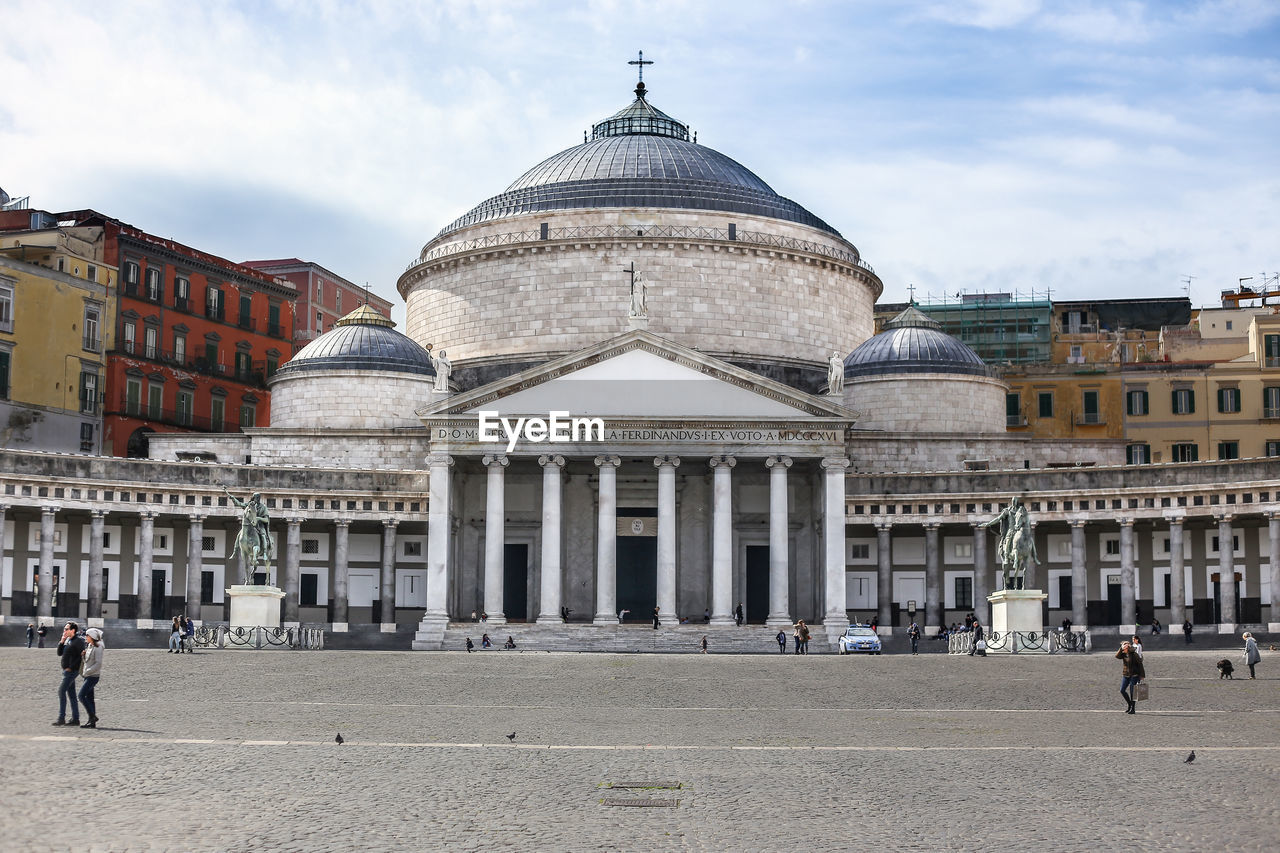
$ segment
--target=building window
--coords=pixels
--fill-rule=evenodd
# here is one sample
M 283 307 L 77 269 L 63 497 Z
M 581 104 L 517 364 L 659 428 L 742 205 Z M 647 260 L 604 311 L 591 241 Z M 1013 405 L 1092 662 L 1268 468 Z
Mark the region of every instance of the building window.
M 7 332 L 13 332 L 14 307 L 14 287 L 10 284 L 0 283 L 0 331 Z
M 99 400 L 98 391 L 98 375 L 96 371 L 82 371 L 80 378 L 80 412 L 86 414 L 96 414 Z
M 1149 414 L 1149 403 L 1148 392 L 1144 390 L 1129 390 L 1126 395 L 1126 413 L 1130 416 L 1143 416 Z
M 159 331 L 157 327 L 148 325 L 144 331 L 144 358 L 152 360 L 156 359 L 158 354 L 158 339 Z
M 1171 447 L 1172 457 L 1174 462 L 1194 462 L 1198 461 L 1198 445 L 1193 443 L 1175 443 Z
M 1211 553 L 1218 553 L 1220 549 L 1220 536 L 1214 535 L 1211 542 Z M 1239 537 L 1233 533 L 1232 540 L 1232 547 L 1233 553 L 1239 550 Z
M 403 543 L 404 547 L 404 556 L 420 557 L 422 554 L 422 543 L 419 541 L 406 541 Z
M 1264 367 L 1280 367 L 1280 334 L 1269 334 L 1264 336 Z
M 7 349 L 0 348 L 0 399 L 9 399 L 11 364 L 11 352 Z
M 234 356 L 235 360 L 235 377 L 238 381 L 247 382 L 251 381 L 252 367 L 251 354 L 247 352 L 237 351 Z
M 972 558 L 972 543 L 968 542 L 954 543 L 953 553 L 956 558 Z
M 954 580 L 954 605 L 956 609 L 963 610 L 971 609 L 973 606 L 972 578 L 966 577 L 956 577 Z
M 126 381 L 126 391 L 125 410 L 128 415 L 136 416 L 140 414 L 141 410 L 141 384 L 139 380 L 130 378 Z
M 139 281 L 140 268 L 138 263 L 131 261 L 126 261 L 124 268 L 124 283 L 129 286 L 127 290 L 128 295 L 134 295 Z
M 1134 465 L 1150 463 L 1150 448 L 1148 444 L 1141 443 L 1139 444 L 1131 444 L 1126 447 L 1126 464 L 1130 464 Z
M 173 359 L 176 364 L 181 365 L 185 365 L 186 361 L 186 339 L 185 334 L 175 331 L 173 341 Z
M 238 323 L 241 328 L 252 329 L 253 325 L 252 310 L 252 299 L 250 295 L 246 294 L 241 294 L 239 301 L 239 308 Z
M 1098 424 L 1102 423 L 1101 415 L 1099 409 L 1099 392 L 1095 390 L 1085 390 L 1082 397 L 1083 411 L 1083 424 Z
M 192 424 L 193 395 L 191 391 L 181 389 L 177 392 L 176 399 L 176 410 L 177 420 L 180 425 L 189 426 Z
M 269 303 L 268 328 L 268 334 L 274 336 L 281 336 L 282 332 L 281 325 L 281 306 L 277 303 Z
M 340 316 L 342 313 L 342 292 L 340 288 L 335 288 L 335 295 L 336 311 Z
M 90 453 L 94 450 L 94 423 L 81 423 L 80 428 L 80 448 L 81 452 Z M 104 546 L 109 547 L 108 532 L 104 532 Z
M 214 604 L 215 573 L 213 571 L 203 570 L 201 576 L 201 604 Z
M 90 282 L 96 282 L 97 278 L 96 271 L 96 266 L 92 265 L 86 265 L 86 279 Z
M 1230 332 L 1233 328 L 1233 321 L 1227 320 L 1225 323 L 1225 329 Z
M 1183 388 L 1172 391 L 1172 412 L 1176 415 L 1185 415 L 1195 413 L 1194 394 L 1193 389 Z
M 1104 541 L 1104 553 L 1108 556 L 1118 556 L 1120 553 L 1120 543 L 1118 538 L 1110 538 L 1105 540 Z
M 218 350 L 218 346 L 216 342 L 206 340 L 205 349 L 205 359 L 209 366 L 210 370 L 217 372 L 219 354 Z
M 175 277 L 175 283 L 174 306 L 180 310 L 188 311 L 190 303 L 189 299 L 190 289 L 190 283 L 188 279 L 184 277 Z
M 323 315 L 321 311 L 317 311 L 316 316 L 316 332 L 318 333 L 322 332 L 323 324 Z
M 1265 387 L 1263 390 L 1263 406 L 1264 410 L 1263 415 L 1266 418 L 1280 418 L 1280 387 Z
M 216 537 L 209 535 L 203 535 L 201 541 L 201 548 L 202 552 L 212 552 L 216 550 Z
M 1042 392 L 1038 393 L 1038 409 L 1040 418 L 1053 418 L 1053 392 Z
M 160 268 L 148 268 L 146 272 L 146 298 L 150 301 L 158 303 L 162 301 L 163 295 L 163 290 L 161 272 Z
M 304 538 L 301 543 L 301 554 L 319 555 L 319 540 L 314 538 Z
M 206 316 L 210 319 L 221 321 L 224 319 L 225 311 L 222 292 L 217 287 L 209 286 L 206 291 Z
M 278 369 L 279 358 L 275 356 L 268 356 L 266 360 L 266 376 L 269 378 L 275 375 Z
M 1006 414 L 1007 426 L 1014 427 L 1022 425 L 1021 411 L 1020 394 L 1015 392 L 1006 394 Z
M 1076 344 L 1072 344 L 1070 347 L 1070 354 L 1068 359 L 1068 363 L 1083 363 L 1082 345 Z
M 1218 389 L 1218 411 L 1221 413 L 1238 413 L 1241 409 L 1241 396 L 1239 388 L 1235 387 L 1223 387 Z
M 163 386 L 158 383 L 148 383 L 148 394 L 147 415 L 150 419 L 157 420 L 161 417 L 163 400 Z
M 305 607 L 316 607 L 318 599 L 318 576 L 314 573 L 307 573 L 300 576 L 300 598 L 299 605 Z
M 135 353 L 136 347 L 136 327 L 134 323 L 130 322 L 125 322 L 122 327 L 122 336 L 123 340 L 122 347 L 123 352 L 131 355 Z
M 1272 457 L 1280 456 L 1280 440 L 1270 440 L 1265 443 L 1265 456 Z
M 225 402 L 222 397 L 214 396 L 211 402 L 211 430 L 217 432 L 223 431 L 225 418 Z
M 1238 441 L 1222 441 L 1218 443 L 1218 460 L 1231 460 L 1239 458 L 1239 445 Z
M 240 414 L 239 423 L 241 427 L 251 427 L 255 425 L 256 409 L 255 403 L 243 403 L 240 408 Z
M 100 346 L 100 307 L 95 305 L 85 305 L 83 321 L 83 349 L 96 353 Z

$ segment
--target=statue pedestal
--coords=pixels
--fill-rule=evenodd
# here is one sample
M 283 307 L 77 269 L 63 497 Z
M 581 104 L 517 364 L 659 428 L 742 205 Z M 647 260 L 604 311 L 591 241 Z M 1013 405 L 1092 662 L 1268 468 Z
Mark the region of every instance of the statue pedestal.
M 230 615 L 229 624 L 231 628 L 244 627 L 281 627 L 281 613 L 280 602 L 285 596 L 284 591 L 274 586 L 260 585 L 233 585 L 226 591 L 230 599 Z
M 1004 589 L 987 597 L 991 605 L 992 620 L 989 630 L 1001 637 L 1009 636 L 1008 642 L 988 642 L 988 654 L 1003 654 L 1034 651 L 1019 644 L 1017 634 L 1035 633 L 1039 638 L 1043 636 L 1044 631 L 1042 602 L 1047 599 L 1047 595 L 1039 590 L 1016 590 Z M 1045 643 L 1043 651 L 1048 653 L 1048 647 Z
M 647 330 L 649 324 L 649 320 L 648 316 L 642 316 L 628 315 L 628 321 L 629 327 L 634 330 Z

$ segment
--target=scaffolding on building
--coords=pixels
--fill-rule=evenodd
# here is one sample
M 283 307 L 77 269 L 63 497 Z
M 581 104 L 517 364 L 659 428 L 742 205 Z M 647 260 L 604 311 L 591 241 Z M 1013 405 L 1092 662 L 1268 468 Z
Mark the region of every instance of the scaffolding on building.
M 1024 364 L 1050 361 L 1051 350 L 1053 310 L 1050 290 L 1032 291 L 971 292 L 961 291 L 939 297 L 928 295 L 915 302 L 917 308 L 941 324 L 944 332 L 958 338 L 972 349 L 986 362 L 992 364 Z

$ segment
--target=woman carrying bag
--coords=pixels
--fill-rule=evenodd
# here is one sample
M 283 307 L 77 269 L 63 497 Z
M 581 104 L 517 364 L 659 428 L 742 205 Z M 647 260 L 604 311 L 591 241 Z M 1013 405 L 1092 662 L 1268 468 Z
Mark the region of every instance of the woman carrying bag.
M 1249 669 L 1250 673 L 1250 679 L 1256 679 L 1255 667 L 1260 661 L 1260 653 L 1256 641 L 1250 632 L 1246 632 L 1242 635 L 1245 642 L 1245 651 L 1244 649 L 1245 662 Z
M 94 729 L 99 718 L 96 713 L 95 688 L 100 679 L 103 659 L 102 631 L 95 627 L 86 630 L 86 647 L 83 653 L 81 672 L 83 682 L 78 697 L 88 714 L 88 720 L 80 728 Z

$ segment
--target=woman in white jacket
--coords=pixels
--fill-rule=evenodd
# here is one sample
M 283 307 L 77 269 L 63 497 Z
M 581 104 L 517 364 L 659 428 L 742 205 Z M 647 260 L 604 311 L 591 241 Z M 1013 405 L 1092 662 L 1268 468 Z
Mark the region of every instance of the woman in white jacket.
M 86 646 L 83 656 L 81 672 L 84 681 L 77 697 L 88 713 L 88 721 L 80 727 L 94 729 L 99 718 L 96 714 L 95 689 L 101 675 L 103 656 L 102 630 L 90 627 L 86 632 Z
M 1245 648 L 1244 653 L 1246 665 L 1249 667 L 1251 680 L 1256 678 L 1255 669 L 1256 664 L 1260 662 L 1260 655 L 1256 640 L 1250 632 L 1246 632 L 1242 635 L 1245 642 Z

